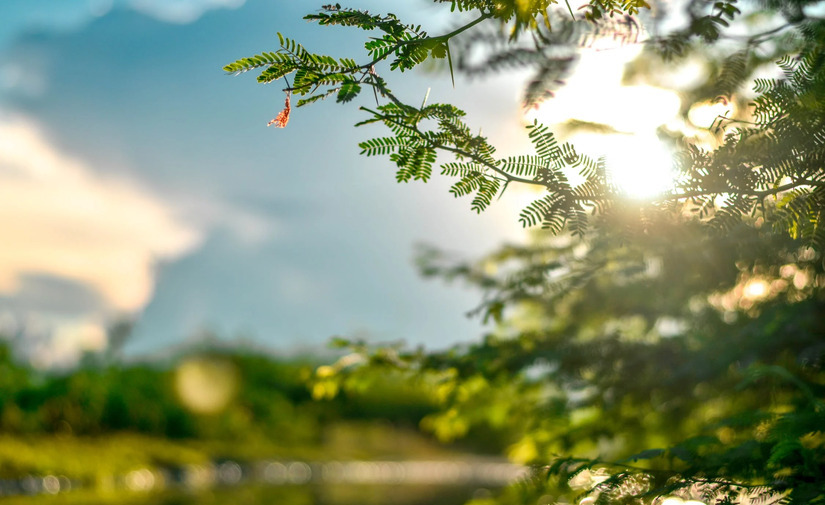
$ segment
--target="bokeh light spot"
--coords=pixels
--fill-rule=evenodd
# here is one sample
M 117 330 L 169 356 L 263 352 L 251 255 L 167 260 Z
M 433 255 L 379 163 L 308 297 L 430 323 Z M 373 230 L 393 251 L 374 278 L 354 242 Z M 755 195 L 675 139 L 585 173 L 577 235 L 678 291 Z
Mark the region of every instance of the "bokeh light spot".
M 222 411 L 229 403 L 237 391 L 239 379 L 236 367 L 228 359 L 197 357 L 188 359 L 180 364 L 175 375 L 175 385 L 176 391 L 181 401 L 188 409 L 201 414 L 213 414 Z

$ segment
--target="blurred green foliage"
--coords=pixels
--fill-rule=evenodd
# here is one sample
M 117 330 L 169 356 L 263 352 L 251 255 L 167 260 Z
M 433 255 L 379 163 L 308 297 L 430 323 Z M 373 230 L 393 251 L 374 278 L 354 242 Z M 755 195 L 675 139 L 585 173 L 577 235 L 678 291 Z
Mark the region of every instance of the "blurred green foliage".
M 349 393 L 330 402 L 316 402 L 306 382 L 319 363 L 300 358 L 281 359 L 256 351 L 209 349 L 185 353 L 168 364 L 101 364 L 102 360 L 86 359 L 80 369 L 58 372 L 38 371 L 17 363 L 6 346 L 0 346 L 0 479 L 28 475 L 65 475 L 99 488 L 110 477 L 140 468 L 160 468 L 205 463 L 225 458 L 249 461 L 271 458 L 290 458 L 314 460 L 365 458 L 443 457 L 449 453 L 414 432 L 421 418 L 435 411 L 435 399 L 426 391 L 411 390 L 400 378 L 382 380 L 381 387 Z M 216 408 L 205 412 L 196 408 L 215 391 L 229 391 Z M 232 380 L 238 383 L 229 389 L 223 383 Z M 183 378 L 196 372 L 195 380 Z
M 356 341 L 350 345 L 364 356 L 361 364 L 336 371 L 342 389 L 358 383 L 359 375 L 381 369 L 404 371 L 417 381 L 435 385 L 442 409 L 425 417 L 422 424 L 444 440 L 475 436 L 481 428 L 499 434 L 511 459 L 541 467 L 536 482 L 516 485 L 500 497 L 497 503 L 530 503 L 580 500 L 588 494 L 599 503 L 642 503 L 671 495 L 713 503 L 718 500 L 822 502 L 825 468 L 825 270 L 821 255 L 783 233 L 748 224 L 736 227 L 725 235 L 708 235 L 700 223 L 662 219 L 628 239 L 628 229 L 589 237 L 588 242 L 539 235 L 530 246 L 505 246 L 474 262 L 455 260 L 431 249 L 421 253 L 423 273 L 469 283 L 486 294 L 478 310 L 498 323 L 479 343 L 439 352 L 372 349 Z
M 69 372 L 36 372 L 15 363 L 7 349 L 0 350 L 0 375 L 3 381 L 0 402 L 0 427 L 6 434 L 67 434 L 91 436 L 120 431 L 127 431 L 176 439 L 206 437 L 212 438 L 235 437 L 254 429 L 265 429 L 281 432 L 298 441 L 306 440 L 310 433 L 300 433 L 314 423 L 298 422 L 316 418 L 316 413 L 307 404 L 310 397 L 302 381 L 310 369 L 309 363 L 292 363 L 244 353 L 227 353 L 219 355 L 239 372 L 243 386 L 219 416 L 200 416 L 188 411 L 174 390 L 175 368 L 144 364 L 99 367 L 93 365 Z

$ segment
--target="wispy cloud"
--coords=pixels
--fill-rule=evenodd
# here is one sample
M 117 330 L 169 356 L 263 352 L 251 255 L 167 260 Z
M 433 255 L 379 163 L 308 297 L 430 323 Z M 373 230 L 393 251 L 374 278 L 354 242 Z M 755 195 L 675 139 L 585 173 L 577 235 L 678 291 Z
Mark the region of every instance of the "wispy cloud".
M 131 0 L 129 4 L 134 9 L 152 16 L 166 22 L 182 24 L 191 23 L 199 18 L 206 12 L 213 9 L 222 8 L 238 8 L 244 4 L 246 0 Z
M 78 1 L 56 0 L 2 0 L 3 10 L 3 17 L 0 23 L 0 48 L 20 34 L 32 29 L 39 30 L 56 30 L 61 31 L 78 29 L 94 19 L 105 15 L 115 8 L 129 8 L 168 23 L 183 24 L 194 22 L 209 10 L 228 8 L 234 9 L 242 6 L 246 0 L 94 0 Z

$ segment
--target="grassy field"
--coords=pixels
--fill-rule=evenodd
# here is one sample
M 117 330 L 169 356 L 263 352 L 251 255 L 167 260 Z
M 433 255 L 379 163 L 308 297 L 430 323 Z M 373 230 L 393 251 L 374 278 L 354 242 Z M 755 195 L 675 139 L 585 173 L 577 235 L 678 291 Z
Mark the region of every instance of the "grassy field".
M 42 491 L 35 496 L 3 496 L 3 503 L 16 505 L 85 504 L 218 504 L 269 503 L 273 500 L 288 505 L 328 504 L 332 505 L 397 503 L 401 504 L 436 503 L 437 498 L 463 492 L 461 501 L 467 497 L 467 489 L 426 486 L 406 487 L 402 497 L 390 486 L 325 485 L 321 486 L 265 486 L 253 482 L 231 488 L 207 486 L 192 489 L 160 485 L 143 491 L 132 489 L 127 485 L 130 474 L 147 471 L 158 477 L 165 468 L 208 467 L 215 462 L 229 459 L 243 463 L 265 460 L 336 461 L 355 460 L 447 460 L 465 458 L 466 454 L 451 450 L 435 443 L 412 430 L 396 428 L 385 422 L 348 422 L 331 425 L 325 432 L 322 443 L 314 446 L 290 447 L 262 440 L 230 441 L 167 440 L 155 437 L 124 433 L 96 437 L 54 436 L 25 437 L 0 435 L 0 470 L 5 478 L 24 479 L 28 476 L 71 478 L 74 490 L 52 494 Z
M 207 441 L 197 440 L 172 440 L 138 434 L 120 433 L 94 437 L 80 437 L 64 435 L 11 436 L 0 434 L 0 474 L 6 478 L 17 478 L 29 475 L 61 475 L 90 484 L 99 486 L 116 476 L 140 469 L 157 470 L 163 468 L 202 464 L 224 459 L 243 461 L 255 461 L 269 459 L 289 459 L 309 461 L 352 460 L 454 459 L 462 454 L 439 445 L 412 430 L 396 428 L 385 422 L 343 422 L 330 425 L 324 432 L 323 440 L 312 446 L 291 446 L 260 438 L 244 440 Z

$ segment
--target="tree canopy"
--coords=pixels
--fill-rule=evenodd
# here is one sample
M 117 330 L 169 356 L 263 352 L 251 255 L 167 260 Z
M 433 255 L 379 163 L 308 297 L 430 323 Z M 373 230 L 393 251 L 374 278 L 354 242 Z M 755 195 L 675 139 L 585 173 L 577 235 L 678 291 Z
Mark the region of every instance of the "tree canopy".
M 285 81 L 286 106 L 274 124 L 286 127 L 294 94 L 300 107 L 333 95 L 339 103 L 353 101 L 368 87 L 361 124 L 383 123 L 389 134 L 360 143 L 363 156 L 388 156 L 399 182 L 428 181 L 437 162 L 457 197 L 470 196 L 473 211 L 482 212 L 513 184 L 538 187 L 542 194 L 521 212 L 521 225 L 548 228 L 527 245 L 506 245 L 475 261 L 451 258 L 434 249 L 420 253 L 421 273 L 470 283 L 484 294 L 475 312 L 494 324 L 477 344 L 444 351 L 370 349 L 360 342 L 345 342 L 363 359 L 347 359 L 317 375 L 315 393 L 319 398 L 362 385 L 364 375 L 386 367 L 437 389 L 442 409 L 421 422 L 442 439 L 496 433 L 513 459 L 537 466 L 536 478 L 496 498 L 506 503 L 664 503 L 666 499 L 700 500 L 706 503 L 825 503 L 825 330 L 823 201 L 825 140 L 825 20 L 821 2 L 764 0 L 740 5 L 733 1 L 688 1 L 680 8 L 656 3 L 592 0 L 580 9 L 541 0 L 435 0 L 450 6 L 461 26 L 437 37 L 390 14 L 378 15 L 334 4 L 305 17 L 320 24 L 349 26 L 367 31 L 363 61 L 316 54 L 280 35 L 280 49 L 239 60 L 223 68 L 232 74 L 260 68 L 259 82 Z M 489 74 L 518 66 L 533 70 L 523 94 L 526 107 L 548 99 L 575 67 L 580 47 L 604 36 L 644 47 L 635 70 L 650 77 L 699 59 L 706 62 L 706 77 L 681 93 L 683 114 L 695 103 L 712 99 L 738 104 L 737 112 L 719 117 L 701 140 L 670 132 L 677 149 L 674 186 L 650 201 L 629 200 L 612 178 L 608 164 L 558 140 L 549 127 L 535 122 L 526 127 L 534 152 L 499 158 L 493 145 L 464 122 L 465 113 L 451 104 L 410 105 L 391 91 L 388 78 L 431 59 L 444 59 L 451 73 Z

